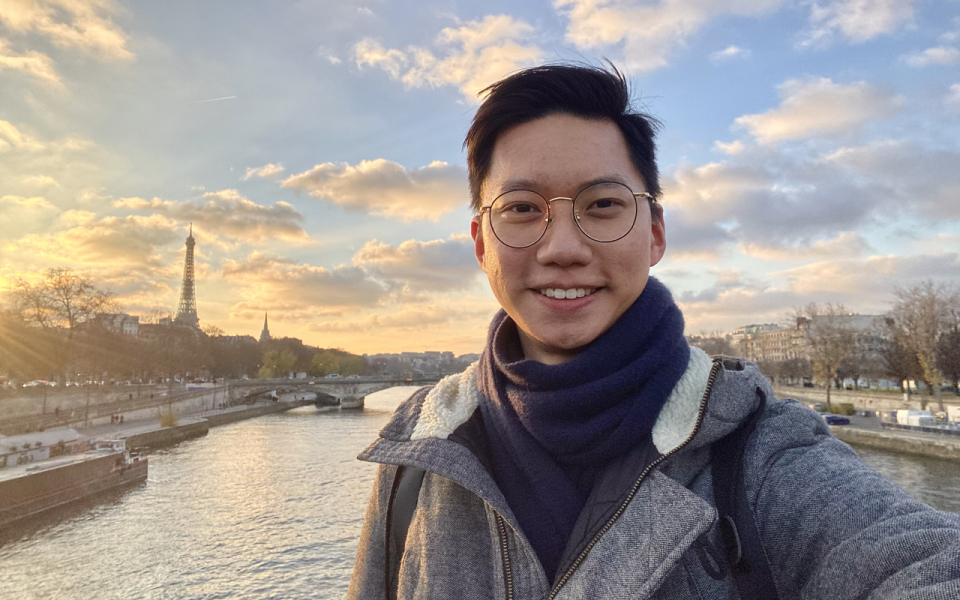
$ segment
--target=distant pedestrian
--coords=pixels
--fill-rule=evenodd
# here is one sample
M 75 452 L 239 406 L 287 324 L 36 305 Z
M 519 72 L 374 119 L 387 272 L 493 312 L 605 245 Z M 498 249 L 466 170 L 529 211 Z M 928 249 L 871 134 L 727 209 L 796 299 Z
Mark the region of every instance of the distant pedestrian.
M 124 416 L 122 415 L 120 415 L 120 423 L 123 424 L 124 422 Z

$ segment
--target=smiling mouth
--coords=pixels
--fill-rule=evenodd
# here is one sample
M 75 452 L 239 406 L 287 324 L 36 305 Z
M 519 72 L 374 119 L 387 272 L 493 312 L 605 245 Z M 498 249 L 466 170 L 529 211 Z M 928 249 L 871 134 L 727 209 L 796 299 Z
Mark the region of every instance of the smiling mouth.
M 546 288 L 538 290 L 540 294 L 551 298 L 562 299 L 572 299 L 579 298 L 590 295 L 595 292 L 597 288 L 574 288 L 566 289 Z

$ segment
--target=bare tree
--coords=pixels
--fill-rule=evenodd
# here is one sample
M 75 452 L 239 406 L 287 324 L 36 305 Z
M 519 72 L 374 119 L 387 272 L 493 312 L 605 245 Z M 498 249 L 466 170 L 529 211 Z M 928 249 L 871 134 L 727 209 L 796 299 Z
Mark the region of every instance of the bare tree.
M 952 286 L 928 280 L 913 287 L 898 287 L 895 291 L 896 301 L 889 314 L 901 343 L 916 356 L 923 374 L 924 383 L 933 392 L 941 412 L 944 408 L 940 387 L 943 377 L 943 373 L 937 362 L 937 349 L 940 338 L 947 331 L 960 309 L 960 293 Z
M 95 286 L 91 279 L 68 268 L 55 268 L 47 271 L 40 283 L 32 284 L 22 278 L 15 278 L 12 295 L 15 306 L 25 320 L 41 327 L 58 327 L 68 330 L 75 330 L 77 326 L 94 319 L 98 313 L 116 311 L 120 309 L 113 292 L 101 289 Z
M 718 331 L 708 333 L 701 330 L 699 335 L 690 337 L 688 342 L 692 345 L 698 347 L 711 356 L 725 355 L 730 356 L 734 354 L 734 350 L 731 343 L 731 336 Z
M 951 384 L 954 391 L 956 393 L 960 382 L 960 328 L 955 322 L 950 330 L 942 334 L 938 342 L 937 351 L 937 363 L 946 378 Z
M 812 303 L 796 311 L 797 322 L 805 330 L 810 346 L 810 357 L 813 362 L 814 376 L 824 382 L 826 389 L 826 400 L 828 409 L 831 409 L 831 381 L 838 379 L 840 369 L 853 353 L 855 344 L 855 336 L 846 319 L 848 312 L 842 304 L 821 304 Z
M 155 307 L 139 315 L 139 322 L 142 324 L 159 324 L 162 319 L 172 319 L 173 317 L 172 313 L 168 310 L 163 308 Z
M 95 319 L 98 313 L 117 312 L 120 308 L 112 292 L 97 287 L 88 276 L 79 274 L 68 268 L 48 269 L 41 280 L 34 284 L 22 278 L 15 278 L 11 295 L 15 310 L 25 322 L 45 330 L 64 330 L 66 339 L 63 349 L 55 359 L 58 371 L 62 375 L 71 357 L 73 337 L 78 327 Z

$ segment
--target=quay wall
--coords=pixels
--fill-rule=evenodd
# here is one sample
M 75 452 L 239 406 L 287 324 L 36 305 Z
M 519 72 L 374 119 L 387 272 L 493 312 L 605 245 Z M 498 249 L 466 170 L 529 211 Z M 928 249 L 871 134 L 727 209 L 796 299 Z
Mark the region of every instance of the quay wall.
M 238 410 L 225 411 L 221 413 L 208 415 L 205 417 L 211 427 L 223 425 L 268 414 L 286 411 L 301 406 L 305 406 L 314 404 L 313 400 L 297 400 L 299 401 L 277 402 L 267 405 L 256 406 L 251 408 Z
M 232 388 L 220 387 L 168 395 L 152 394 L 141 394 L 140 398 L 130 399 L 127 393 L 117 401 L 115 395 L 107 394 L 100 397 L 101 402 L 94 403 L 92 397 L 90 406 L 83 405 L 69 410 L 61 409 L 58 413 L 54 412 L 55 406 L 48 401 L 47 412 L 42 415 L 38 406 L 32 414 L 13 416 L 0 409 L 0 435 L 13 435 L 57 427 L 88 426 L 111 423 L 113 415 L 123 415 L 125 420 L 156 418 L 172 409 L 177 414 L 195 413 L 212 410 L 223 404 L 233 404 L 242 400 L 247 392 L 244 388 Z M 0 399 L 0 406 L 7 402 Z
M 831 426 L 832 433 L 839 439 L 851 445 L 895 452 L 925 456 L 956 461 L 960 461 L 960 443 L 950 439 L 938 440 L 927 437 L 921 438 L 887 432 L 879 432 L 853 428 L 845 426 Z
M 146 431 L 134 431 L 125 437 L 128 448 L 155 448 L 174 444 L 184 440 L 206 435 L 211 427 L 219 426 L 265 415 L 284 411 L 301 406 L 312 405 L 314 401 L 308 400 L 279 402 L 242 409 L 226 410 L 220 413 L 208 414 L 201 418 L 185 418 L 177 425 Z
M 910 395 L 910 401 L 904 401 L 902 394 L 897 393 L 844 391 L 838 390 L 831 390 L 831 403 L 849 403 L 859 410 L 882 411 L 909 409 L 917 410 L 921 409 L 921 395 L 915 393 Z M 826 391 L 818 388 L 786 387 L 781 386 L 774 388 L 777 398 L 790 398 L 807 403 L 826 403 Z M 944 393 L 943 399 L 945 406 L 960 406 L 960 397 Z M 928 402 L 927 409 L 934 411 L 939 410 L 935 398 L 929 396 L 923 396 Z
M 192 419 L 187 422 L 172 426 L 144 432 L 136 432 L 129 435 L 120 435 L 125 438 L 127 447 L 131 449 L 137 449 L 156 448 L 177 443 L 184 440 L 202 436 L 208 433 L 210 425 L 206 419 Z

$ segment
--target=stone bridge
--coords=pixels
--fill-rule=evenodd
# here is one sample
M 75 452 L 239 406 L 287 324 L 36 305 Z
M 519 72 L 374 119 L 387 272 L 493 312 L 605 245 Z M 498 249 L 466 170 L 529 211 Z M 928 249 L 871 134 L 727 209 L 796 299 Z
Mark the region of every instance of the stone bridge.
M 372 377 L 328 379 L 324 378 L 312 379 L 264 379 L 245 382 L 231 382 L 231 387 L 247 396 L 270 393 L 283 394 L 316 393 L 315 403 L 318 407 L 327 406 L 339 406 L 344 409 L 363 408 L 365 396 L 375 392 L 399 386 L 420 386 L 436 384 L 441 376 L 418 376 L 414 378 L 392 377 Z

